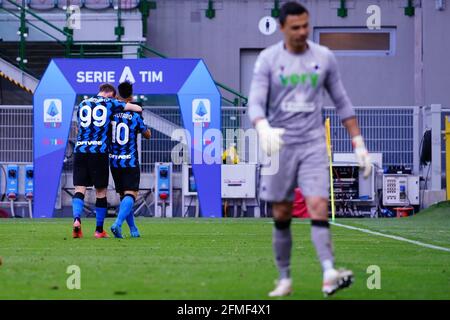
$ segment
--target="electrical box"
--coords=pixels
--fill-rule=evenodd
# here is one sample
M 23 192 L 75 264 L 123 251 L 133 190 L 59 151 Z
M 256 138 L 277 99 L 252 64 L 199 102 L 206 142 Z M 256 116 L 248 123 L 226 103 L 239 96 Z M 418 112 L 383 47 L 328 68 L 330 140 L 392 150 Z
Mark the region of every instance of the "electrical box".
M 195 208 L 195 217 L 200 217 L 200 209 L 197 191 L 197 187 L 192 167 L 192 165 L 183 162 L 182 169 L 182 209 L 181 216 L 185 217 L 189 216 L 190 208 L 193 207 Z
M 336 201 L 341 200 L 350 200 L 359 198 L 359 171 L 358 167 L 354 166 L 345 166 L 333 166 L 333 184 L 334 196 Z
M 172 199 L 172 163 L 155 163 L 155 217 L 172 217 L 173 204 Z
M 25 194 L 26 198 L 32 198 L 33 196 L 33 189 L 34 183 L 33 185 L 34 172 L 33 165 L 28 165 L 26 166 L 25 167 L 25 177 L 24 186 Z
M 419 177 L 417 176 L 402 174 L 384 174 L 383 177 L 383 205 L 387 206 L 404 205 L 420 205 L 420 199 L 419 195 L 420 191 L 419 184 Z
M 18 165 L 8 165 L 7 168 L 7 188 L 6 192 L 8 199 L 13 200 L 15 200 L 18 196 L 18 173 L 19 175 L 18 169 Z
M 192 167 L 191 165 L 188 165 L 184 164 L 182 168 L 182 191 L 184 196 L 196 196 L 197 194 L 197 189 L 195 180 Z
M 369 177 L 364 178 L 357 164 L 353 163 L 340 163 L 333 163 L 333 186 L 335 201 L 344 201 L 371 202 L 375 200 L 375 168 L 373 164 L 371 173 Z
M 221 171 L 222 177 L 221 192 L 222 198 L 248 199 L 256 197 L 256 164 L 231 164 L 229 165 L 221 165 Z

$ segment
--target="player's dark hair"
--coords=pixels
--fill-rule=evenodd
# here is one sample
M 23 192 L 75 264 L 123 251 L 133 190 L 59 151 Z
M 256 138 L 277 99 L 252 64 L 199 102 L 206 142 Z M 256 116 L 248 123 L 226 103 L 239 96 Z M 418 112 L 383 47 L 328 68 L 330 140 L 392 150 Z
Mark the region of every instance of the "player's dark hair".
M 108 83 L 104 83 L 99 86 L 99 92 L 103 92 L 108 93 L 112 92 L 115 97 L 116 94 L 116 90 L 113 85 L 112 85 Z
M 302 5 L 300 3 L 294 2 L 291 1 L 286 3 L 282 6 L 280 10 L 279 21 L 281 25 L 282 26 L 283 26 L 286 20 L 288 15 L 300 15 L 304 13 L 305 13 L 309 14 L 308 10 Z
M 132 96 L 133 92 L 133 87 L 131 83 L 127 81 L 124 82 L 119 84 L 118 89 L 119 95 L 124 99 L 126 99 Z

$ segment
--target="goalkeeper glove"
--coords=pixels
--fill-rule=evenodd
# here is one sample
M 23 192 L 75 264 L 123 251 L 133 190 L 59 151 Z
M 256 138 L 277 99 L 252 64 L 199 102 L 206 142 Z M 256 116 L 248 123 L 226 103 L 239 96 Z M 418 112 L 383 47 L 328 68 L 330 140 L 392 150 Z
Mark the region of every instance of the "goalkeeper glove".
M 255 127 L 257 131 L 260 145 L 264 152 L 269 156 L 279 152 L 284 142 L 281 137 L 285 130 L 286 129 L 280 128 L 275 128 L 271 127 L 267 119 L 261 119 L 256 123 Z
M 359 135 L 352 138 L 352 143 L 357 161 L 360 167 L 363 171 L 363 175 L 365 179 L 366 178 L 370 175 L 372 167 L 370 157 L 362 136 L 360 135 Z

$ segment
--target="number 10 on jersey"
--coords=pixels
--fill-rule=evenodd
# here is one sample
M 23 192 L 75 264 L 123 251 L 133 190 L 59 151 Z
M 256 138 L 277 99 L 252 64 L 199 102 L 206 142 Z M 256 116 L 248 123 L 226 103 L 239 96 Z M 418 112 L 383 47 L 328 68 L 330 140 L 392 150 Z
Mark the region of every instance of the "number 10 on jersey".
M 124 123 L 123 122 L 118 124 L 117 123 L 116 121 L 111 121 L 112 127 L 112 143 L 117 143 L 121 145 L 125 145 L 129 140 L 129 127 Z

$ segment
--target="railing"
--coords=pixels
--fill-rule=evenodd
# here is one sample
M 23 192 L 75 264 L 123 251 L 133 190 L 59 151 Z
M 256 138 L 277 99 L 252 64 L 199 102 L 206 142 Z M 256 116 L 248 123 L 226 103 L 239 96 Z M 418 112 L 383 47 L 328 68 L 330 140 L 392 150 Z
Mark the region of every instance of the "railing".
M 235 96 L 236 97 L 232 100 L 228 99 L 222 96 L 222 99 L 230 104 L 235 106 L 242 105 L 246 105 L 248 101 L 248 98 L 236 91 L 219 82 L 215 81 L 214 82 L 218 87 Z M 138 56 L 142 56 L 145 51 L 149 52 L 159 57 L 163 58 L 167 58 L 167 56 L 159 52 L 152 48 L 150 48 L 145 45 L 141 44 L 141 45 L 138 52 Z
M 428 182 L 426 190 L 440 190 L 446 186 L 445 153 L 443 146 L 445 142 L 442 132 L 442 124 L 446 115 L 450 115 L 450 109 L 443 108 L 439 105 L 422 107 L 414 106 L 398 107 L 394 106 L 366 107 L 356 107 L 356 113 L 368 148 L 371 153 L 382 153 L 383 167 L 401 165 L 410 166 L 415 174 L 422 176 Z M 31 163 L 33 159 L 33 133 L 32 106 L 0 106 L 0 163 L 11 163 L 18 164 Z M 144 174 L 153 172 L 155 162 L 170 162 L 172 149 L 178 142 L 172 141 L 170 136 L 164 134 L 152 127 L 152 138 L 148 140 L 142 139 L 140 153 L 141 169 Z M 238 152 L 246 149 L 245 136 L 238 136 L 228 139 L 226 130 L 245 129 L 246 107 L 222 107 L 221 119 L 224 149 L 229 143 L 236 143 Z M 353 152 L 348 135 L 334 109 L 327 106 L 324 110 L 324 116 L 331 118 L 331 129 L 332 149 L 333 153 L 345 152 L 349 153 Z M 432 163 L 417 172 L 421 141 L 424 131 L 427 127 L 433 130 L 433 137 L 432 147 L 433 159 Z M 178 106 L 167 105 L 165 106 L 145 106 L 144 108 L 182 128 L 181 114 Z M 64 165 L 64 173 L 70 173 L 72 168 L 70 143 L 65 151 L 69 159 Z M 75 133 L 76 121 L 72 121 L 69 140 L 74 141 L 76 137 Z M 174 171 L 178 173 L 181 169 L 179 165 L 174 165 Z M 246 156 L 240 153 L 239 158 L 246 163 Z M 67 179 L 67 175 L 63 175 L 61 179 Z
M 35 13 L 27 8 L 25 5 L 25 0 L 22 1 L 22 5 L 17 4 L 17 3 L 10 0 L 2 0 L 7 2 L 16 7 L 20 10 L 20 16 L 14 12 L 2 6 L 1 9 L 7 12 L 20 20 L 20 25 L 19 32 L 20 36 L 19 57 L 19 67 L 23 70 L 25 70 L 26 59 L 25 56 L 25 42 L 28 35 L 28 31 L 27 24 L 32 26 L 44 34 L 57 42 L 65 47 L 66 54 L 70 54 L 70 48 L 73 42 L 73 37 L 72 30 L 67 28 L 63 30 L 52 24 Z M 60 41 L 58 38 L 52 35 L 46 31 L 32 23 L 26 19 L 26 14 L 28 14 L 66 38 L 65 42 Z
M 419 170 L 419 148 L 421 135 L 420 131 L 419 110 L 418 106 L 382 106 L 378 107 L 355 107 L 358 122 L 365 140 L 368 150 L 373 153 L 382 153 L 382 158 L 383 166 L 403 165 L 412 168 L 416 174 Z M 332 145 L 333 152 L 351 153 L 353 150 L 347 130 L 341 124 L 341 120 L 332 107 L 326 107 L 324 110 L 325 117 L 330 117 Z
M 420 142 L 423 132 L 420 122 L 427 123 L 425 116 L 418 106 L 404 107 L 394 107 L 356 107 L 357 116 L 369 151 L 383 153 L 383 166 L 398 165 L 404 165 L 416 169 L 419 153 Z M 32 106 L 0 106 L 0 161 L 7 162 L 32 162 Z M 148 141 L 143 141 L 142 148 L 142 162 L 143 170 L 149 172 L 152 163 L 162 161 L 168 157 L 172 148 L 171 140 L 169 136 L 154 132 L 153 138 Z M 333 148 L 333 152 L 352 152 L 350 140 L 333 108 L 326 107 L 324 111 L 326 116 L 331 118 L 331 128 Z M 222 107 L 222 131 L 226 139 L 226 129 L 232 129 L 245 128 L 246 107 Z M 178 126 L 182 127 L 181 115 L 178 106 L 145 106 L 146 109 Z M 238 138 L 236 142 L 240 150 L 239 144 L 246 144 Z M 443 109 L 441 115 L 448 114 L 449 109 Z M 76 135 L 72 132 L 69 138 L 74 139 Z M 445 154 L 445 150 L 441 150 L 441 143 L 438 150 Z M 224 147 L 229 142 L 224 140 Z M 23 144 L 15 143 L 23 140 Z
M 9 0 L 2 0 L 16 6 L 20 11 L 20 15 L 10 9 L 3 7 L 0 8 L 20 20 L 20 40 L 18 62 L 18 66 L 24 71 L 32 73 L 26 65 L 28 61 L 26 58 L 25 48 L 26 38 L 28 34 L 27 24 L 31 26 L 63 47 L 65 57 L 101 57 L 108 56 L 120 58 L 124 56 L 136 56 L 140 58 L 145 57 L 147 53 L 162 58 L 168 58 L 167 56 L 148 46 L 140 42 L 121 42 L 122 29 L 121 20 L 121 5 L 118 6 L 118 25 L 116 28 L 117 42 L 74 42 L 72 29 L 67 28 L 61 29 L 41 17 L 37 14 L 27 8 L 24 0 L 21 5 Z M 247 105 L 248 98 L 237 91 L 219 82 L 214 81 L 217 87 L 221 89 L 227 94 L 231 96 L 231 99 L 222 95 L 222 100 L 234 106 Z M 30 15 L 50 28 L 66 39 L 62 41 L 57 37 L 51 34 L 47 31 L 26 19 L 26 14 Z M 109 52 L 95 51 L 88 52 L 84 48 L 95 46 L 104 47 L 116 45 L 118 47 L 116 51 Z M 148 18 L 148 12 L 152 7 L 151 2 L 146 1 L 142 1 L 139 9 L 144 16 Z M 136 47 L 136 52 L 123 52 L 123 47 L 132 46 Z M 78 47 L 79 51 L 75 51 Z

